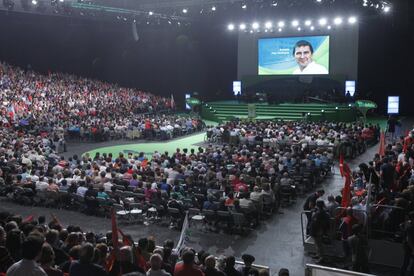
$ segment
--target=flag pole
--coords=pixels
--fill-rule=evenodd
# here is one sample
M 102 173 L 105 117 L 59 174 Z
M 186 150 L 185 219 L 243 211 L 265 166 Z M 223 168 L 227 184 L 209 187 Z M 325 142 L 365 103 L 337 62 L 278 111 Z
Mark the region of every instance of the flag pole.
M 369 232 L 370 216 L 371 218 L 370 212 L 371 208 L 370 204 L 371 202 L 372 184 L 372 172 L 370 173 L 369 184 L 367 196 L 366 207 L 366 214 L 367 216 L 366 221 L 366 225 L 367 237 Z

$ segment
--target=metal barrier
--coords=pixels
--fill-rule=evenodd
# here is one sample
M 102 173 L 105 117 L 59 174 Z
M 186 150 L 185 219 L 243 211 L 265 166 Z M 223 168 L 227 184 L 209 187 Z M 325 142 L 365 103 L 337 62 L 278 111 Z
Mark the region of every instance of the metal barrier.
M 346 270 L 329 267 L 311 264 L 306 264 L 305 272 L 305 276 L 343 276 L 347 275 L 356 276 L 373 276 L 375 275 L 362 273 Z
M 372 225 L 372 213 L 377 211 L 378 208 L 392 209 L 399 210 L 404 210 L 401 208 L 396 206 L 384 205 L 372 205 L 368 213 L 364 210 L 353 209 L 354 216 L 359 216 L 360 219 L 363 219 L 364 225 L 364 233 L 365 233 L 369 243 L 370 252 L 369 259 L 369 263 L 374 264 L 379 264 L 394 267 L 401 267 L 404 255 L 403 247 L 401 241 L 396 242 L 395 239 L 391 239 L 387 237 L 394 237 L 397 233 L 371 227 Z M 337 239 L 340 219 L 345 210 L 342 206 L 335 209 L 334 214 L 331 218 L 331 228 L 329 234 L 334 244 L 341 241 Z M 302 241 L 303 241 L 304 250 L 309 253 L 315 252 L 316 248 L 313 239 L 310 237 L 306 236 L 306 230 L 307 218 L 305 221 L 305 216 L 310 211 L 301 212 Z M 336 250 L 341 250 L 341 247 L 337 247 Z M 379 237 L 378 233 L 383 235 Z
M 390 239 L 397 242 L 396 237 L 398 231 L 389 231 L 392 229 L 387 229 L 387 224 L 398 227 L 400 223 L 403 223 L 405 219 L 405 211 L 403 208 L 396 206 L 389 205 L 373 204 L 370 209 L 370 227 L 371 233 L 370 237 L 373 239 L 381 239 L 385 238 Z M 390 222 L 386 219 L 390 219 L 389 215 L 393 210 L 397 212 L 401 221 L 399 221 L 394 225 L 395 222 L 390 224 Z M 379 214 L 378 210 L 379 208 L 383 209 Z M 374 222 L 376 227 L 372 227 Z M 382 235 L 382 237 L 378 238 L 378 235 Z M 393 229 L 396 230 L 398 229 Z

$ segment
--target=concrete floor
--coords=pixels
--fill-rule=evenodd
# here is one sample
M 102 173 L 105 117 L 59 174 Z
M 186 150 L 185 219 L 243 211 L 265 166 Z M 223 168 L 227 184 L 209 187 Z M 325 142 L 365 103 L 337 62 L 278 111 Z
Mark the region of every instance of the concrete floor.
M 279 214 L 275 214 L 272 218 L 265 221 L 254 231 L 247 236 L 208 233 L 192 230 L 188 245 L 193 247 L 197 250 L 203 249 L 214 255 L 233 254 L 239 259 L 243 253 L 250 253 L 256 257 L 256 263 L 269 266 L 273 275 L 283 267 L 289 268 L 291 275 L 304 275 L 304 268 L 306 263 L 312 263 L 312 258 L 305 256 L 302 242 L 300 216 L 305 197 L 300 197 L 295 204 L 281 209 Z M 74 224 L 81 226 L 84 232 L 90 230 L 101 234 L 111 229 L 110 220 L 86 215 L 73 211 L 49 209 L 45 208 L 20 206 L 1 197 L 0 210 L 26 215 L 48 215 L 54 212 L 64 225 Z M 131 234 L 136 239 L 146 236 L 155 236 L 157 244 L 161 244 L 165 239 L 172 239 L 177 242 L 180 234 L 179 230 L 170 230 L 167 226 L 151 225 L 120 225 L 123 232 Z M 344 182 L 339 173 L 339 169 L 336 163 L 336 173 L 319 186 L 325 190 L 325 199 L 330 194 L 338 195 Z M 365 153 L 349 163 L 351 169 L 357 167 L 359 163 L 368 161 L 377 151 L 379 147 L 375 146 L 371 148 Z M 88 144 L 68 145 L 72 153 L 81 153 L 94 148 L 109 145 L 109 143 L 102 143 L 98 144 Z M 397 271 L 392 269 L 375 267 L 376 275 L 397 275 Z

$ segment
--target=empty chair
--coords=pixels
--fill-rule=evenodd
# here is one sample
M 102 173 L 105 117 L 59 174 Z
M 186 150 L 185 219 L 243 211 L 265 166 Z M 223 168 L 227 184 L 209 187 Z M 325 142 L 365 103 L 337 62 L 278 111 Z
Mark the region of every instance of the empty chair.
M 114 212 L 115 210 L 116 217 L 122 220 L 129 220 L 130 218 L 130 212 L 124 208 L 125 207 L 120 204 L 115 204 L 117 203 L 113 204 Z
M 134 221 L 138 221 L 142 222 L 144 220 L 143 213 L 143 207 L 141 203 L 130 203 L 129 206 L 129 210 L 131 217 L 132 220 Z
M 233 222 L 233 230 L 239 231 L 241 234 L 245 234 L 248 229 L 250 229 L 249 227 L 250 225 L 244 214 L 236 212 L 231 214 Z
M 182 214 L 178 208 L 168 208 L 168 213 L 170 217 L 170 227 L 173 227 L 180 228 L 181 224 L 182 224 L 182 218 L 183 220 Z
M 200 215 L 200 210 L 196 208 L 191 208 L 188 210 L 189 220 L 190 227 L 194 224 L 197 228 L 200 226 L 204 226 L 205 224 L 205 216 L 201 214 Z

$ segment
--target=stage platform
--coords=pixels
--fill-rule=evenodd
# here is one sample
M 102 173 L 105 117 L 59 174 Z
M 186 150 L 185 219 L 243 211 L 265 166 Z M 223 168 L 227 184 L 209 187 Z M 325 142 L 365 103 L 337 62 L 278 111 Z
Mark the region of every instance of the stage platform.
M 285 103 L 281 104 L 253 103 L 255 106 L 256 120 L 265 120 L 269 119 L 284 120 L 304 120 L 304 114 L 306 114 L 306 119 L 312 121 L 319 121 L 324 120 L 333 121 L 350 122 L 356 120 L 357 116 L 357 111 L 354 107 L 347 104 L 334 104 L 312 103 Z M 234 118 L 244 119 L 248 119 L 248 104 L 243 102 L 233 101 L 218 101 L 216 102 L 211 102 L 203 103 L 202 108 L 202 113 L 203 118 L 214 121 L 221 122 L 230 120 Z

